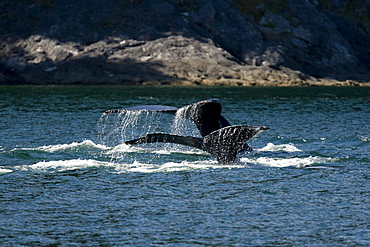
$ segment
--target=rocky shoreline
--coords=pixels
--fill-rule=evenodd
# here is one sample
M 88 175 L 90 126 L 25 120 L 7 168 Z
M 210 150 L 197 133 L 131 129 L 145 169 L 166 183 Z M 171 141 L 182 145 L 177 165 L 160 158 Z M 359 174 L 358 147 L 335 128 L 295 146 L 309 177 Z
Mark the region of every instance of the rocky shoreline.
M 315 1 L 308 1 L 299 4 L 295 1 L 283 1 L 279 7 L 269 5 L 270 1 L 252 6 L 252 10 L 262 11 L 262 16 L 248 13 L 237 1 L 219 0 L 178 1 L 174 0 L 144 0 L 140 1 L 96 0 L 93 5 L 84 0 L 77 3 L 66 1 L 62 4 L 51 1 L 5 1 L 0 2 L 2 9 L 8 9 L 8 15 L 2 14 L 0 40 L 0 84 L 71 85 L 75 84 L 90 85 L 110 84 L 121 85 L 215 85 L 242 86 L 370 86 L 370 23 L 365 20 L 354 20 Z M 370 4 L 356 7 L 358 11 L 370 11 Z M 353 28 L 351 34 L 359 37 L 350 36 L 344 28 L 349 26 Z M 288 17 L 289 11 L 296 13 L 294 18 Z M 331 1 L 347 6 L 345 1 Z M 11 16 L 18 14 L 17 19 Z

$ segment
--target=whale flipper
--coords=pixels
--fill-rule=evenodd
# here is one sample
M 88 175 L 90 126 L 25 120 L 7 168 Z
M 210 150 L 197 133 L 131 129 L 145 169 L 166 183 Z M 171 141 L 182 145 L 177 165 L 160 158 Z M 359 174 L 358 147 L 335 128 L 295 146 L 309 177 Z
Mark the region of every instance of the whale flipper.
M 142 137 L 124 142 L 125 144 L 132 145 L 138 144 L 155 143 L 173 143 L 180 144 L 192 147 L 199 149 L 202 149 L 203 140 L 204 139 L 195 137 L 187 136 L 183 136 L 164 133 L 151 133 Z
M 244 151 L 252 151 L 252 149 L 245 143 L 259 133 L 268 128 L 267 127 L 235 125 L 233 126 L 229 126 L 215 131 L 204 137 L 203 144 L 203 150 L 213 155 L 217 159 L 219 163 L 223 164 L 234 163 L 237 159 L 237 154 Z
M 234 163 L 237 159 L 237 154 L 244 151 L 249 151 L 253 150 L 245 143 L 259 133 L 268 127 L 259 126 L 250 126 L 236 125 L 234 126 L 230 126 L 217 130 L 202 138 L 187 136 L 174 135 L 165 133 L 151 133 L 139 138 L 123 142 L 126 144 L 133 145 L 151 143 L 174 143 L 188 146 L 203 150 L 204 151 L 209 153 L 216 158 L 219 163 L 224 164 Z

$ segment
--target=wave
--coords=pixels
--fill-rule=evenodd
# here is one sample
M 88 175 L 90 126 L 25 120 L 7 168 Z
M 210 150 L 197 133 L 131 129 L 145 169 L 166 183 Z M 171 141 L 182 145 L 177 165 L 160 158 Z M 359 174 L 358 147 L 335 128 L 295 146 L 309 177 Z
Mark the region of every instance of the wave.
M 272 143 L 268 143 L 265 147 L 262 148 L 257 150 L 258 151 L 276 151 L 293 152 L 301 152 L 303 151 L 297 148 L 292 144 L 291 143 L 287 144 L 284 144 L 276 145 Z
M 146 145 L 145 147 L 133 146 L 122 144 L 110 147 L 101 144 L 97 144 L 90 140 L 86 140 L 81 142 L 75 142 L 68 144 L 60 144 L 43 146 L 35 148 L 19 148 L 16 150 L 26 150 L 37 151 L 32 153 L 34 159 L 43 160 L 29 165 L 19 165 L 12 168 L 13 170 L 5 168 L 0 168 L 0 174 L 10 173 L 14 170 L 28 171 L 47 172 L 54 173 L 75 170 L 95 168 L 117 173 L 136 172 L 146 173 L 163 172 L 171 172 L 195 170 L 210 169 L 228 169 L 248 167 L 251 165 L 257 165 L 271 167 L 290 167 L 303 168 L 332 162 L 333 158 L 315 156 L 303 157 L 299 157 L 300 154 L 295 154 L 295 157 L 291 157 L 292 153 L 297 152 L 303 152 L 292 144 L 283 144 L 277 145 L 270 143 L 250 154 L 240 155 L 240 162 L 232 165 L 220 165 L 214 158 L 200 150 L 163 145 L 155 146 Z M 40 151 L 48 153 L 46 154 L 40 153 Z M 51 155 L 49 153 L 56 153 Z
M 170 145 L 166 144 L 158 144 L 162 146 L 154 150 L 150 148 L 157 144 L 149 144 L 144 147 L 136 146 L 132 146 L 124 144 L 120 144 L 113 147 L 109 147 L 102 144 L 97 144 L 90 140 L 85 140 L 81 142 L 73 142 L 69 144 L 63 144 L 47 145 L 34 148 L 16 148 L 10 151 L 29 150 L 34 150 L 48 152 L 52 153 L 55 152 L 73 151 L 77 151 L 85 149 L 94 149 L 98 151 L 106 151 L 107 154 L 119 153 L 132 152 L 139 152 L 144 150 L 148 151 L 149 150 L 154 153 L 165 154 L 177 153 L 190 154 L 204 154 L 204 152 L 200 150 L 195 149 L 181 146 L 179 149 L 179 145 L 174 144 Z M 262 151 L 270 151 L 299 152 L 303 151 L 294 146 L 293 144 L 284 144 L 276 145 L 272 143 L 268 143 L 265 147 L 255 150 L 259 152 Z
M 325 164 L 333 161 L 334 159 L 329 157 L 313 156 L 306 156 L 301 149 L 297 148 L 292 143 L 276 145 L 272 143 L 269 143 L 264 147 L 255 151 L 260 152 L 267 152 L 266 156 L 260 157 L 245 157 L 241 158 L 241 161 L 249 164 L 265 166 L 270 167 L 278 167 L 280 168 L 285 167 L 304 168 L 308 168 L 314 166 L 318 169 L 319 165 Z M 292 157 L 290 153 L 295 153 L 300 152 L 296 157 Z M 301 154 L 305 156 L 304 157 L 300 157 Z M 323 165 L 319 167 L 324 167 Z M 272 154 L 267 153 L 271 152 Z
M 303 168 L 318 164 L 322 164 L 330 162 L 334 159 L 332 158 L 322 157 L 312 156 L 308 156 L 310 157 L 306 157 L 300 158 L 302 157 L 280 158 L 268 157 L 248 158 L 242 158 L 241 161 L 244 162 L 251 164 L 272 167 L 288 167 Z
M 81 169 L 95 167 L 99 167 L 104 166 L 108 167 L 113 165 L 113 163 L 95 160 L 93 159 L 83 160 L 85 159 L 73 159 L 71 160 L 66 160 L 48 161 L 44 161 L 38 162 L 32 165 L 26 165 L 15 167 L 20 170 L 24 171 L 28 171 L 51 172 L 61 172 L 65 171 Z
M 33 148 L 17 148 L 12 150 L 12 151 L 19 150 L 35 150 L 47 152 L 57 152 L 64 151 L 77 150 L 82 148 L 89 149 L 105 150 L 110 148 L 106 146 L 99 144 L 95 144 L 93 141 L 89 140 L 85 140 L 81 142 L 73 142 L 69 144 L 62 144 L 50 145 Z
M 0 175 L 7 174 L 8 173 L 12 173 L 13 171 L 13 170 L 5 168 L 0 168 Z
M 361 136 L 360 139 L 362 142 L 370 142 L 370 138 L 369 137 Z
M 266 157 L 252 158 L 242 157 L 239 163 L 227 165 L 220 165 L 214 160 L 190 161 L 172 162 L 164 162 L 160 164 L 150 163 L 135 161 L 131 163 L 121 163 L 95 160 L 93 159 L 79 159 L 50 161 L 44 161 L 38 162 L 32 165 L 25 165 L 16 167 L 17 170 L 56 173 L 60 172 L 90 168 L 98 168 L 108 170 L 112 172 L 121 173 L 133 172 L 146 173 L 169 172 L 173 172 L 210 169 L 229 169 L 249 167 L 251 165 L 259 165 L 269 167 L 276 167 L 280 168 L 285 167 L 304 168 L 309 167 L 315 164 L 324 164 L 332 161 L 332 158 L 318 157 L 313 157 L 300 158 L 274 158 Z M 5 173 L 12 172 L 12 170 L 6 169 L 0 169 L 0 174 Z
M 15 167 L 17 170 L 55 173 L 90 168 L 97 168 L 108 169 L 118 173 L 136 172 L 145 173 L 170 172 L 187 171 L 193 170 L 214 169 L 228 169 L 246 167 L 240 164 L 230 165 L 220 165 L 215 161 L 210 160 L 206 161 L 199 161 L 191 162 L 187 161 L 177 162 L 166 162 L 162 164 L 144 163 L 136 161 L 132 163 L 120 163 L 100 161 L 91 159 L 86 160 L 78 159 L 74 159 L 70 160 L 46 161 L 38 162 L 32 165 Z
M 210 160 L 204 161 L 196 161 L 188 162 L 190 161 L 174 162 L 166 162 L 162 164 L 158 165 L 147 163 L 134 162 L 133 164 L 127 165 L 123 167 L 120 167 L 116 170 L 119 172 L 134 172 L 149 173 L 166 172 L 170 172 L 189 171 L 194 170 L 217 169 L 226 169 L 241 168 L 246 166 L 240 164 L 226 165 L 219 165 L 216 161 Z
M 77 152 L 82 152 L 86 150 L 104 151 L 106 155 L 111 155 L 119 153 L 125 153 L 150 152 L 160 154 L 170 154 L 174 153 L 191 154 L 204 154 L 204 152 L 200 150 L 195 149 L 186 147 L 180 148 L 165 144 L 160 144 L 159 148 L 150 148 L 157 144 L 148 144 L 149 147 L 132 146 L 124 144 L 120 144 L 113 147 L 106 146 L 102 144 L 97 144 L 90 140 L 85 140 L 81 142 L 73 142 L 69 144 L 65 144 L 47 145 L 34 148 L 16 148 L 10 151 L 19 151 L 23 150 L 32 151 L 41 151 L 50 153 L 61 152 L 66 152 L 70 151 Z

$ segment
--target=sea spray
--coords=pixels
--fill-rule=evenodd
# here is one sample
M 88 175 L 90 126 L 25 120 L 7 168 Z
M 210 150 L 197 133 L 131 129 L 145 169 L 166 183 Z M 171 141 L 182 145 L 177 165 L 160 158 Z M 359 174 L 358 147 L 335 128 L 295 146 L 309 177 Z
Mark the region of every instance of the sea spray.
M 104 145 L 112 147 L 116 147 L 124 145 L 125 149 L 119 148 L 112 148 L 116 152 L 111 151 L 110 153 L 112 160 L 117 160 L 121 161 L 127 159 L 125 158 L 135 159 L 129 151 L 132 147 L 127 146 L 123 143 L 128 140 L 137 138 L 153 132 L 170 132 L 171 125 L 173 120 L 173 115 L 165 113 L 159 112 L 142 110 L 138 111 L 134 110 L 135 111 L 123 111 L 117 114 L 102 115 L 98 122 L 99 141 Z
M 189 136 L 200 137 L 200 135 L 199 131 L 193 121 L 188 118 L 189 114 L 192 114 L 187 107 L 184 107 L 179 109 L 176 113 L 171 125 L 169 133 L 172 134 L 176 135 Z M 183 146 L 177 145 L 179 144 L 166 143 L 164 146 L 166 151 L 171 152 L 181 152 L 185 151 L 194 150 L 194 148 Z
M 125 141 L 142 136 L 148 133 L 153 132 L 159 132 L 160 128 L 158 118 L 160 113 L 149 111 L 123 111 L 118 114 L 113 114 L 104 116 L 102 115 L 98 122 L 99 141 L 105 145 L 113 146 L 121 144 Z
M 199 132 L 196 127 L 193 121 L 188 118 L 187 115 L 189 114 L 187 108 L 183 107 L 178 110 L 172 123 L 170 131 L 171 134 L 182 135 L 190 135 L 195 136 L 199 135 Z
M 133 130 L 128 127 L 133 126 L 131 125 L 137 124 L 140 112 L 135 111 L 127 111 L 117 114 L 108 115 L 104 116 L 102 115 L 98 123 L 98 129 L 100 129 L 99 134 L 99 140 L 102 144 L 107 145 L 116 145 L 123 142 L 125 140 L 126 134 L 127 136 L 130 130 L 131 134 Z

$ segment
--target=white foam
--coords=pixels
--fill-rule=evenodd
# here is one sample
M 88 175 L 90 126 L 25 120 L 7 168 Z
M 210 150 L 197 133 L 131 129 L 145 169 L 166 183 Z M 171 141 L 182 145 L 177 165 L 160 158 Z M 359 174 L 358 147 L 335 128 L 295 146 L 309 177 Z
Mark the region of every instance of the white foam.
M 4 168 L 0 168 L 0 175 L 1 175 L 13 172 L 13 170 L 8 169 Z
M 257 150 L 258 151 L 276 151 L 293 152 L 300 152 L 303 151 L 297 148 L 292 144 L 291 143 L 287 144 L 284 144 L 276 145 L 272 143 L 268 143 L 265 147 L 262 148 Z
M 96 167 L 100 167 L 109 168 L 118 173 L 136 172 L 145 173 L 171 172 L 210 169 L 228 169 L 241 168 L 247 166 L 244 164 L 222 165 L 218 164 L 216 160 L 193 161 L 171 162 L 166 162 L 162 164 L 144 163 L 136 161 L 132 163 L 120 163 L 101 161 L 90 159 L 73 159 L 71 160 L 43 161 L 30 165 L 17 166 L 15 169 L 25 171 L 32 171 L 54 173 Z M 0 169 L 0 173 L 3 170 L 5 172 L 12 172 L 12 170 L 4 169 Z
M 361 141 L 366 142 L 370 141 L 370 138 L 363 136 L 360 137 Z
M 154 150 L 153 153 L 160 154 L 167 154 L 165 155 L 171 154 L 171 151 L 169 150 Z
M 135 146 L 128 145 L 124 144 L 120 144 L 107 151 L 106 154 L 111 154 L 122 153 L 126 153 L 137 152 L 142 149 L 142 148 Z
M 93 141 L 89 140 L 84 140 L 86 141 L 78 142 L 73 142 L 69 144 L 60 144 L 43 146 L 35 148 L 22 148 L 22 150 L 36 150 L 48 152 L 55 152 L 62 151 L 70 149 L 77 149 L 81 147 L 85 147 L 94 148 L 102 150 L 110 149 L 107 146 L 99 144 L 95 144 Z M 18 150 L 20 148 L 18 148 L 14 150 Z
M 161 164 L 149 163 L 143 163 L 138 161 L 134 161 L 129 163 L 121 163 L 102 161 L 91 159 L 75 159 L 67 160 L 43 161 L 30 165 L 26 165 L 14 167 L 16 170 L 46 172 L 53 173 L 96 167 L 110 168 L 110 171 L 120 173 L 135 172 L 146 173 L 171 172 L 197 170 L 212 169 L 228 169 L 243 168 L 248 166 L 248 164 L 260 165 L 270 167 L 293 167 L 300 168 L 310 166 L 314 164 L 321 164 L 329 162 L 333 159 L 332 158 L 318 157 L 311 156 L 302 158 L 296 157 L 291 158 L 269 157 L 261 157 L 255 158 L 251 157 L 243 157 L 240 159 L 240 163 L 228 165 L 220 165 L 216 160 L 212 159 L 192 161 L 170 162 L 166 162 Z M 0 174 L 4 174 L 13 172 L 13 170 L 2 168 L 0 168 Z
M 74 170 L 87 168 L 94 167 L 106 166 L 110 166 L 114 165 L 114 163 L 99 161 L 91 159 L 86 160 L 82 159 L 73 159 L 71 160 L 46 161 L 38 162 L 32 165 L 26 166 L 24 166 L 16 167 L 20 170 L 27 170 L 46 172 L 61 172 L 70 170 Z
M 193 170 L 216 169 L 229 169 L 245 167 L 245 165 L 238 164 L 232 165 L 221 165 L 217 163 L 217 161 L 210 160 L 206 161 L 199 161 L 191 162 L 185 161 L 179 162 L 167 162 L 161 165 L 141 163 L 139 162 L 135 162 L 131 165 L 123 167 L 119 172 L 135 172 L 148 173 L 167 172 L 171 172 L 186 171 Z
M 309 166 L 315 164 L 319 163 L 319 164 L 328 162 L 332 160 L 331 158 L 308 156 L 310 157 L 298 158 L 300 157 L 288 158 L 280 158 L 260 157 L 255 159 L 251 158 L 241 158 L 241 161 L 244 162 L 252 164 L 261 165 L 271 167 L 295 167 L 300 168 Z

